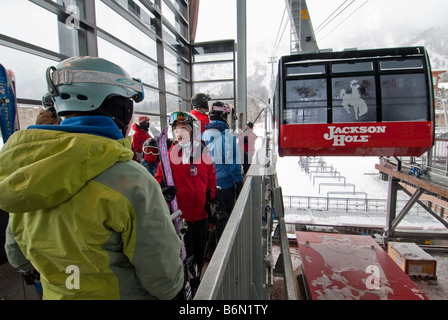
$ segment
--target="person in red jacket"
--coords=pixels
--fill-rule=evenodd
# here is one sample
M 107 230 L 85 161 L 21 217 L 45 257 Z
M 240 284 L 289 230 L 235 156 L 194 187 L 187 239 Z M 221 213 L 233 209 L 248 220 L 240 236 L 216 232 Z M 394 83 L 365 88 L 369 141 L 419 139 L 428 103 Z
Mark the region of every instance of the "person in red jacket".
M 134 152 L 134 160 L 140 163 L 143 158 L 143 144 L 147 139 L 151 138 L 148 131 L 150 125 L 148 116 L 140 116 L 138 119 L 138 123 L 134 123 L 133 126 L 134 133 L 132 137 L 132 148 Z
M 205 131 L 205 126 L 209 124 L 210 120 L 208 114 L 209 110 L 208 101 L 210 101 L 210 96 L 206 94 L 202 93 L 197 93 L 192 97 L 192 101 L 191 102 L 194 109 L 190 112 L 200 121 L 201 127 L 201 133 Z
M 200 135 L 193 139 L 194 134 L 199 132 L 199 123 L 195 117 L 189 113 L 180 111 L 173 113 L 170 117 L 169 123 L 172 127 L 173 131 L 174 141 L 169 151 L 169 155 L 174 184 L 177 188 L 176 196 L 179 208 L 182 212 L 181 218 L 185 219 L 188 229 L 184 237 L 185 247 L 187 255 L 187 260 L 192 259 L 197 265 L 197 281 L 202 268 L 207 237 L 208 225 L 208 214 L 205 208 L 207 201 L 207 192 L 211 193 L 211 199 L 215 198 L 217 181 L 215 169 L 213 162 L 206 148 L 199 139 Z M 159 162 L 155 178 L 161 185 L 163 190 L 167 188 L 164 183 L 164 176 L 162 162 Z

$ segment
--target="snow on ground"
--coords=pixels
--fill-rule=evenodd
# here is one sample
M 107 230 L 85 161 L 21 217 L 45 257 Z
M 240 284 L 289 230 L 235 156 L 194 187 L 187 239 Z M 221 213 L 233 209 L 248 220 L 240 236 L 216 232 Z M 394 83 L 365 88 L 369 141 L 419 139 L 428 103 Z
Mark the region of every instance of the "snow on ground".
M 315 206 L 314 210 L 305 211 L 296 209 L 293 200 L 291 209 L 286 212 L 286 221 L 290 223 L 307 223 L 312 224 L 367 227 L 384 228 L 386 223 L 386 212 L 381 210 L 364 212 L 365 203 L 362 199 L 366 198 L 370 200 L 376 199 L 383 200 L 379 204 L 386 205 L 389 183 L 380 179 L 380 175 L 374 164 L 379 163 L 379 157 L 322 157 L 327 166 L 332 166 L 334 170 L 338 171 L 348 186 L 344 187 L 331 185 L 327 186 L 324 182 L 337 183 L 335 178 L 328 179 L 313 167 L 310 168 L 311 174 L 306 173 L 299 164 L 300 157 L 284 157 L 278 159 L 276 168 L 279 183 L 284 197 L 291 196 L 300 196 L 325 198 L 326 197 L 359 199 L 359 212 L 345 211 L 342 205 L 339 210 L 333 209 L 327 212 L 318 210 Z M 418 207 L 419 211 L 410 213 L 401 221 L 397 229 L 416 230 L 428 230 L 447 231 L 444 226 L 420 207 Z M 396 204 L 403 205 L 410 197 L 400 190 L 397 194 L 398 200 L 406 200 Z M 353 184 L 357 195 L 352 195 Z M 316 207 L 317 200 L 311 200 Z M 352 209 L 354 201 L 350 203 Z M 323 200 L 320 200 L 321 206 Z
M 355 192 L 363 192 L 367 193 L 367 198 L 372 199 L 387 199 L 388 186 L 388 182 L 380 180 L 379 173 L 375 168 L 375 164 L 379 163 L 379 157 L 324 157 L 323 159 L 327 166 L 333 166 L 333 168 L 341 173 L 346 179 L 346 184 L 355 184 Z M 277 161 L 277 172 L 279 184 L 282 188 L 283 195 L 290 196 L 307 196 L 326 197 L 328 191 L 334 191 L 336 188 L 321 188 L 319 193 L 318 183 L 323 181 L 314 180 L 314 186 L 310 175 L 304 172 L 299 165 L 300 157 L 279 157 Z M 399 193 L 399 198 L 406 199 L 406 196 Z

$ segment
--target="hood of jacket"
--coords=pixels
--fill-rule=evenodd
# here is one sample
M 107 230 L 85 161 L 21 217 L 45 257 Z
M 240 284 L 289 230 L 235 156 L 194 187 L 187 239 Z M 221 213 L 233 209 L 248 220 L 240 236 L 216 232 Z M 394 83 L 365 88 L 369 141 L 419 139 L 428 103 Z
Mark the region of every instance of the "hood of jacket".
M 229 129 L 229 127 L 227 123 L 222 121 L 216 120 L 211 120 L 209 124 L 204 127 L 207 129 L 215 129 L 221 132 L 225 132 L 224 131 Z
M 116 126 L 109 117 L 101 117 L 92 125 L 92 117 L 79 117 L 65 120 L 58 126 L 33 126 L 26 130 L 21 130 L 12 135 L 0 152 L 0 208 L 12 213 L 23 213 L 53 207 L 69 199 L 81 189 L 88 182 L 118 161 L 127 161 L 132 159 L 133 155 L 130 138 L 122 139 Z M 85 118 L 91 124 L 86 131 L 81 118 Z M 78 129 L 85 133 L 78 133 Z

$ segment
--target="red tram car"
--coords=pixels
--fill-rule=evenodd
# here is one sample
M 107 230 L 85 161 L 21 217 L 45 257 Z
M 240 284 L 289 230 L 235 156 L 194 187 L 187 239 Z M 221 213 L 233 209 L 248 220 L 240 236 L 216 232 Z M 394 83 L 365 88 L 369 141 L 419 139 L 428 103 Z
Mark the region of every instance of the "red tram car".
M 434 97 L 430 63 L 427 51 L 424 47 L 403 47 L 369 50 L 355 50 L 336 52 L 307 53 L 281 57 L 279 64 L 279 69 L 273 102 L 274 106 L 274 118 L 280 156 L 420 156 L 434 145 Z

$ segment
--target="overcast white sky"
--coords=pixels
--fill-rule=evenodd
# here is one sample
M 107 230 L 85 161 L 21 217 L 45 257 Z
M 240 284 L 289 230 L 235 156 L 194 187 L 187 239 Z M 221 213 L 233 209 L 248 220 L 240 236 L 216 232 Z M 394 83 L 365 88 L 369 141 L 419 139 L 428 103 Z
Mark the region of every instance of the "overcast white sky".
M 391 34 L 400 34 L 405 29 L 409 35 L 433 26 L 448 24 L 448 0 L 430 0 L 426 1 L 412 0 L 308 0 L 307 3 L 312 23 L 315 30 L 340 6 L 347 9 L 320 31 L 316 33 L 318 44 L 321 49 L 332 48 L 336 50 L 361 46 L 353 40 L 356 39 L 383 38 L 387 41 Z M 283 29 L 280 25 L 285 6 L 285 0 L 247 0 L 248 53 L 254 50 L 274 52 L 274 46 L 280 28 L 280 34 Z M 200 0 L 199 21 L 196 42 L 223 39 L 236 39 L 236 0 Z M 277 56 L 289 54 L 289 43 L 290 35 L 288 26 L 282 38 L 282 43 L 274 54 Z M 344 23 L 339 24 L 351 14 L 352 14 Z

